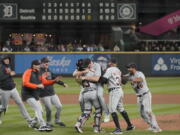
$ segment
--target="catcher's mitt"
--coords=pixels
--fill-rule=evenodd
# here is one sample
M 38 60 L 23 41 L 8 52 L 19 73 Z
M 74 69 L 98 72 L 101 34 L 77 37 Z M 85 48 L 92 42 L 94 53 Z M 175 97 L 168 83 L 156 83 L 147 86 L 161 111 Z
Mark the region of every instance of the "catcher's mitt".
M 128 81 L 129 80 L 128 76 L 122 76 L 121 83 L 125 85 Z

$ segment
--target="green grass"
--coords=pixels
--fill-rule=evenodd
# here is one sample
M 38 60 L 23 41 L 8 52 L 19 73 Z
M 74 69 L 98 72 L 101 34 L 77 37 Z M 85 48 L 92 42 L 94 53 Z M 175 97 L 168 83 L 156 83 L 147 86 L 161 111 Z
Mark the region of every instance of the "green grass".
M 56 126 L 55 127 L 54 131 L 50 133 L 44 133 L 36 131 L 33 130 L 27 127 L 26 121 L 22 118 L 16 105 L 9 105 L 8 111 L 3 119 L 3 123 L 0 127 L 0 135 L 47 135 L 45 134 L 52 135 L 78 135 L 74 129 L 73 127 L 76 121 L 76 120 L 80 114 L 80 110 L 79 105 L 65 105 L 63 106 L 62 117 L 62 121 L 66 123 L 67 127 L 63 128 Z M 176 105 L 177 104 L 170 104 L 166 105 L 162 104 L 164 105 L 153 105 L 153 109 L 155 114 L 157 115 L 164 114 L 171 114 L 175 113 L 176 114 L 180 112 L 180 104 Z M 125 105 L 126 110 L 129 114 L 130 118 L 138 118 L 139 116 L 137 105 L 133 105 L 131 104 L 129 105 Z M 91 117 L 87 122 L 83 129 L 84 130 L 84 134 L 89 135 L 93 135 L 92 129 L 92 125 L 93 117 Z M 151 135 L 155 134 L 148 131 L 140 130 L 136 129 L 135 131 L 127 133 L 123 133 L 125 134 L 132 135 L 141 135 L 148 134 L 146 135 Z M 159 135 L 179 135 L 180 131 L 164 131 Z M 26 105 L 26 107 L 32 116 L 34 115 L 33 110 L 28 106 L 30 105 Z M 105 128 L 106 133 L 102 133 L 106 135 L 107 135 L 114 129 Z M 53 114 L 55 112 L 54 108 L 53 110 Z
M 20 114 L 17 106 L 15 105 L 9 105 L 8 111 L 3 119 L 3 123 L 0 127 L 0 135 L 55 135 L 79 135 L 75 131 L 73 127 L 76 121 L 80 114 L 80 110 L 79 105 L 63 105 L 62 117 L 62 121 L 66 123 L 67 127 L 68 128 L 61 128 L 57 126 L 55 126 L 55 128 L 53 132 L 47 133 L 35 131 L 27 127 L 27 124 Z M 152 93 L 169 94 L 180 94 L 180 84 L 179 86 L 180 78 L 178 77 L 148 77 L 147 79 L 148 85 Z M 176 103 L 178 104 L 157 104 L 153 105 L 153 111 L 156 115 L 169 114 L 176 114 L 180 112 L 180 104 Z M 79 92 L 79 87 L 72 77 L 64 77 L 63 79 L 69 86 L 69 88 L 64 88 L 58 85 L 55 85 L 56 92 L 60 94 L 78 94 Z M 133 104 L 126 104 L 125 107 L 127 111 L 129 114 L 130 118 L 137 118 L 139 117 L 138 106 Z M 85 132 L 84 134 L 89 135 L 95 135 L 92 131 L 92 125 L 93 117 L 91 117 L 87 122 L 84 128 L 83 128 Z M 155 134 L 148 131 L 140 130 L 136 129 L 136 130 L 132 132 L 125 133 L 123 134 L 132 135 L 153 135 Z M 161 132 L 163 133 L 159 133 L 159 135 L 178 135 L 180 134 L 180 130 L 174 131 L 170 131 L 165 131 Z M 134 93 L 134 92 L 131 87 L 130 84 L 128 84 L 124 86 L 123 85 L 125 93 Z M 17 88 L 20 92 L 21 88 L 21 78 L 15 78 L 16 84 L 17 84 Z M 101 134 L 105 135 L 109 135 L 109 134 L 112 130 L 113 129 L 106 128 L 104 133 Z M 33 110 L 28 106 L 30 105 L 25 105 L 30 113 L 32 117 L 34 114 Z M 105 92 L 107 93 L 107 89 Z M 53 110 L 54 114 L 55 110 Z
M 169 94 L 180 94 L 180 77 L 148 77 L 147 80 L 149 88 L 152 93 Z M 57 93 L 62 94 L 78 94 L 80 90 L 79 85 L 75 82 L 74 78 L 70 77 L 64 77 L 63 80 L 65 82 L 70 86 L 67 88 L 63 88 L 63 87 L 56 84 L 54 85 Z M 129 83 L 127 85 L 123 86 L 124 90 L 124 92 L 129 94 L 130 93 L 134 93 L 134 92 L 131 87 Z M 22 82 L 21 83 L 21 78 L 15 78 L 16 83 L 19 91 L 21 90 L 21 86 Z M 104 91 L 107 93 L 107 90 Z

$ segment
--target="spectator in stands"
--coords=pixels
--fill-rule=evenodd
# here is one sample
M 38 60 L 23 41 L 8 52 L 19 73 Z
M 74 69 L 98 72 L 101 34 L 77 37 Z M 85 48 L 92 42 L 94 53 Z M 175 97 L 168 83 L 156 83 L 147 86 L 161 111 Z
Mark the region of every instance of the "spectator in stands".
M 3 52 L 12 52 L 14 50 L 9 46 L 5 45 L 2 49 Z
M 120 51 L 120 48 L 116 43 L 113 48 L 113 51 L 117 52 Z
M 26 45 L 24 49 L 25 52 L 30 52 L 31 51 L 28 45 Z
M 67 44 L 67 50 L 68 52 L 72 52 L 74 50 L 71 42 Z
M 105 50 L 102 44 L 100 42 L 97 47 L 97 51 L 103 52 Z

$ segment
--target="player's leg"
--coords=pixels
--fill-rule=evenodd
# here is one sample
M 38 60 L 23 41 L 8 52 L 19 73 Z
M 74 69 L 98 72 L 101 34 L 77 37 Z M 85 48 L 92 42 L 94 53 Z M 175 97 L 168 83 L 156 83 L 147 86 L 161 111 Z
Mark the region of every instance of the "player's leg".
M 99 133 L 101 130 L 101 124 L 102 112 L 102 108 L 96 93 L 94 95 L 94 99 L 92 100 L 93 104 L 93 105 L 95 108 L 94 124 L 93 126 L 94 130 L 95 133 Z
M 1 102 L 0 115 L 0 119 L 2 124 L 2 119 L 3 115 L 6 111 L 7 109 L 8 103 L 10 96 L 10 91 L 4 91 L 0 89 L 1 97 Z
M 105 102 L 103 94 L 104 92 L 103 87 L 99 84 L 97 87 L 97 95 L 100 103 L 102 107 L 103 111 L 105 115 L 104 122 L 109 122 L 110 120 L 110 114 L 106 103 Z
M 124 108 L 123 101 L 123 93 L 119 94 L 121 95 L 118 103 L 117 108 L 118 112 L 121 113 L 122 117 L 123 117 L 127 124 L 127 126 L 126 130 L 129 131 L 135 129 L 135 125 L 134 127 L 130 120 L 128 114 Z
M 0 93 L 0 111 L 2 109 L 1 98 L 1 90 Z M 0 124 L 2 124 L 1 116 L 0 117 Z M 1 111 L 0 114 L 1 115 Z
M 118 116 L 116 112 L 116 110 L 120 97 L 120 93 L 116 90 L 114 90 L 110 92 L 109 95 L 109 112 L 110 112 L 116 128 L 112 133 L 115 134 L 121 134 L 122 133 L 120 125 Z
M 20 96 L 16 88 L 12 89 L 14 90 L 11 90 L 11 96 L 14 100 L 18 106 L 20 111 L 22 115 L 27 121 L 29 123 L 31 120 L 32 122 L 32 119 L 27 111 L 27 110 L 24 105 Z
M 82 95 L 83 89 L 81 89 L 79 96 L 79 102 L 81 110 L 82 113 L 84 110 L 84 103 Z
M 10 97 L 10 93 L 2 90 L 0 88 L 0 96 L 1 100 L 0 98 L 1 102 L 0 113 L 0 124 L 2 124 L 2 117 L 3 113 L 5 113 L 7 109 L 7 107 L 8 101 Z
M 152 111 L 151 103 L 151 99 L 152 97 L 150 92 L 148 93 L 147 94 L 143 96 L 143 103 L 142 103 L 144 106 L 144 112 L 147 117 L 147 118 L 150 123 L 151 127 L 153 130 L 151 131 L 155 132 L 159 132 L 163 131 L 160 129 L 155 116 Z
M 90 114 L 92 110 L 92 105 L 90 100 L 89 99 L 89 95 L 90 94 L 86 93 L 82 95 L 84 102 L 84 110 L 81 115 L 78 119 L 78 120 L 75 125 L 75 129 L 78 131 L 76 132 L 83 133 L 82 128 L 81 130 L 82 127 L 88 119 L 90 116 Z
M 62 127 L 66 127 L 66 125 L 61 121 L 60 116 L 61 118 L 62 105 L 58 96 L 56 94 L 52 96 L 51 95 L 51 100 L 52 104 L 56 107 L 55 119 L 55 123 Z
M 46 96 L 42 98 L 41 99 L 41 100 L 45 107 L 46 113 L 46 121 L 48 126 L 53 126 L 51 122 L 53 121 L 51 121 L 52 119 L 52 115 L 51 106 L 52 108 L 51 100 L 50 96 Z
M 42 113 L 43 113 L 42 108 L 42 107 L 39 100 L 38 101 L 34 98 L 28 98 L 27 101 L 28 104 L 34 109 L 35 113 L 35 114 L 40 125 L 40 129 L 39 127 L 40 130 L 41 128 L 44 129 L 43 131 L 47 129 L 43 127 L 46 127 L 46 122 L 44 121 Z

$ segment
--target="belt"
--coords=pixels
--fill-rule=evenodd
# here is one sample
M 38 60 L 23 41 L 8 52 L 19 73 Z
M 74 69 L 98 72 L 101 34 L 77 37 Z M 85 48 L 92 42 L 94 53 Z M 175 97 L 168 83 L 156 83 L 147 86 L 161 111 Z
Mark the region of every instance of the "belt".
M 86 90 L 82 92 L 83 94 L 88 92 L 91 91 L 96 91 L 94 90 Z
M 137 95 L 137 97 L 141 97 L 147 94 L 148 93 L 150 92 L 148 91 L 146 92 L 142 93 L 144 94 Z
M 116 89 L 119 89 L 121 87 L 112 87 L 114 88 L 110 88 L 109 87 L 108 92 L 110 92 Z

